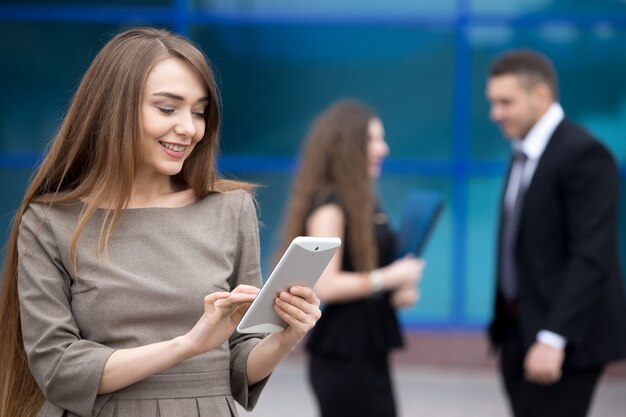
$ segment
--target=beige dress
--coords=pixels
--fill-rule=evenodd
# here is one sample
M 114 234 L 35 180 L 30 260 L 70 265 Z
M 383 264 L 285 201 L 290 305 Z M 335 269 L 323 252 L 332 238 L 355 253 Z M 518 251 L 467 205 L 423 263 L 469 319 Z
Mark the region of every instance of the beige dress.
M 76 202 L 47 207 L 32 203 L 21 220 L 18 245 L 20 258 L 18 275 L 21 318 L 24 343 L 31 371 L 47 400 L 38 417 L 82 416 L 123 417 L 208 417 L 237 416 L 234 399 L 248 410 L 253 408 L 267 379 L 250 387 L 246 378 L 246 358 L 260 336 L 234 334 L 222 347 L 177 364 L 163 372 L 111 394 L 96 395 L 106 359 L 117 349 L 134 347 L 171 339 L 187 332 L 203 314 L 203 296 L 215 291 L 229 291 L 239 284 L 260 285 L 258 225 L 254 204 L 249 194 L 242 190 L 211 195 L 188 206 L 179 208 L 143 208 L 127 210 L 109 241 L 108 253 L 96 256 L 97 242 L 104 210 L 99 210 L 82 232 L 78 247 L 78 269 L 81 279 L 76 279 L 68 258 L 70 240 L 83 204 Z

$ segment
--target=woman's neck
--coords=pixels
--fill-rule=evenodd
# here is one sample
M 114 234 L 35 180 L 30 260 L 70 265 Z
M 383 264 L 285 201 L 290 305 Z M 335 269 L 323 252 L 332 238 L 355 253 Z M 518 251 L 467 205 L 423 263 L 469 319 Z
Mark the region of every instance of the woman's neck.
M 135 181 L 133 185 L 127 207 L 128 208 L 163 207 L 180 207 L 189 205 L 198 199 L 192 189 L 178 186 L 176 186 L 170 178 L 167 182 L 147 182 Z

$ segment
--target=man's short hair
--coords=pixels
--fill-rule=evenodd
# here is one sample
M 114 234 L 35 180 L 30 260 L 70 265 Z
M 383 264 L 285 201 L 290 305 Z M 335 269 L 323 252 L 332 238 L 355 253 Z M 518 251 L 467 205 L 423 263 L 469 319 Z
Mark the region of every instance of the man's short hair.
M 539 83 L 544 83 L 549 87 L 556 101 L 559 95 L 558 86 L 558 78 L 553 65 L 549 58 L 542 54 L 536 51 L 528 49 L 519 49 L 506 52 L 498 57 L 492 64 L 490 70 L 490 77 L 506 75 L 514 75 L 521 78 L 521 82 L 525 84 L 527 88 L 533 87 Z

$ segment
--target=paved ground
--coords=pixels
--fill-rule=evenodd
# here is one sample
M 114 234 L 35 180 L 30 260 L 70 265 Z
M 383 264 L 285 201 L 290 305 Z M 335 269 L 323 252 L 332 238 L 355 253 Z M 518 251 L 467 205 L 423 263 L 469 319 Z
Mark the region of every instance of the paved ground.
M 491 355 L 482 331 L 463 332 L 422 332 L 407 332 L 405 349 L 393 355 L 394 377 L 401 417 L 508 417 L 507 407 L 497 374 L 495 357 Z M 271 378 L 255 410 L 249 413 L 240 410 L 241 417 L 317 417 L 316 405 L 309 388 L 305 372 L 305 355 L 297 349 L 280 365 Z M 611 365 L 599 384 L 589 417 L 626 417 L 626 361 Z
M 493 369 L 476 369 L 423 366 L 412 366 L 404 364 L 396 364 L 395 377 L 401 417 L 503 417 L 508 415 L 503 395 L 499 385 L 496 373 Z M 316 405 L 307 384 L 303 359 L 300 355 L 295 358 L 289 358 L 279 366 L 270 380 L 255 410 L 249 413 L 240 410 L 241 417 L 317 417 Z M 608 376 L 602 380 L 598 388 L 590 417 L 624 417 L 626 413 L 626 376 Z

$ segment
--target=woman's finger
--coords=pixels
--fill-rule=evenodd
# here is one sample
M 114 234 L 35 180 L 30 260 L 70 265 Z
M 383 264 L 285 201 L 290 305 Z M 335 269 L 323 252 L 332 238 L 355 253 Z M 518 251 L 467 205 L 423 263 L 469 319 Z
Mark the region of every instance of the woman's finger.
M 299 286 L 294 286 L 290 288 L 288 293 L 299 297 L 305 300 L 309 303 L 318 306 L 320 305 L 320 301 L 313 289 L 309 287 Z
M 319 309 L 319 304 L 316 302 L 312 302 L 300 296 L 285 292 L 281 292 L 277 298 L 291 305 L 307 314 L 315 314 Z M 318 301 L 316 297 L 313 301 Z
M 282 319 L 288 324 L 291 329 L 295 330 L 296 334 L 304 335 L 315 323 L 311 318 L 311 320 L 296 318 L 292 313 L 285 310 L 284 306 L 279 305 L 275 303 L 274 309 L 281 319 Z
M 244 303 L 235 308 L 233 312 L 232 312 L 230 316 L 234 323 L 238 324 L 241 320 L 248 309 L 250 307 L 251 303 Z
M 279 298 L 275 299 L 275 304 L 283 311 L 297 320 L 301 322 L 306 322 L 308 315 L 301 309 L 291 304 L 290 303 Z
M 231 293 L 240 293 L 257 294 L 261 290 L 260 289 L 254 286 L 242 284 L 239 285 L 233 289 Z
M 238 305 L 242 303 L 250 303 L 256 298 L 256 294 L 235 293 L 231 293 L 229 297 L 218 300 L 216 303 L 220 303 L 225 306 L 228 305 Z
M 276 305 L 287 314 L 300 322 L 308 324 L 315 323 L 321 315 L 319 308 L 306 302 L 302 299 L 298 297 L 295 297 L 286 293 L 280 293 L 282 295 L 275 300 Z
M 238 293 L 230 293 L 228 297 L 220 298 L 213 303 L 215 307 L 226 310 L 227 309 L 233 309 L 244 303 L 250 303 L 256 298 L 256 294 Z
M 208 295 L 204 297 L 204 303 L 214 304 L 217 300 L 226 298 L 230 296 L 230 293 L 226 292 L 215 292 Z

